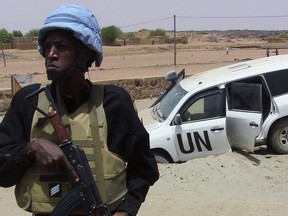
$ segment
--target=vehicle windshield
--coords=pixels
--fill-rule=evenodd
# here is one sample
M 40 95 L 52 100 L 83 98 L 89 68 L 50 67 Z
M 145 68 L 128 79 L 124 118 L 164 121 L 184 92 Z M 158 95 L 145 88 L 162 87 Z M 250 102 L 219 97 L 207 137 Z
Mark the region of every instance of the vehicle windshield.
M 157 116 L 159 120 L 165 121 L 167 118 L 174 108 L 178 103 L 187 93 L 187 91 L 182 88 L 178 82 L 168 93 L 167 93 L 161 101 L 161 102 L 155 105 L 153 109 L 154 116 Z

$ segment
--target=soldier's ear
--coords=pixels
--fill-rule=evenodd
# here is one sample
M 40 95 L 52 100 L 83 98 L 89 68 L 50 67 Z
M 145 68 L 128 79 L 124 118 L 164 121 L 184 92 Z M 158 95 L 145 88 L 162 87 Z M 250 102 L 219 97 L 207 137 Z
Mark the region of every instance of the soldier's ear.
M 88 48 L 84 47 L 86 48 L 81 49 L 79 56 L 82 62 L 84 63 L 84 62 L 86 63 L 91 57 L 93 53 L 93 51 Z
M 95 62 L 96 54 L 93 50 L 90 49 L 85 47 L 86 48 L 81 49 L 81 51 L 79 55 L 81 63 L 86 66 L 86 70 L 88 70 L 88 68 L 92 66 L 93 62 Z

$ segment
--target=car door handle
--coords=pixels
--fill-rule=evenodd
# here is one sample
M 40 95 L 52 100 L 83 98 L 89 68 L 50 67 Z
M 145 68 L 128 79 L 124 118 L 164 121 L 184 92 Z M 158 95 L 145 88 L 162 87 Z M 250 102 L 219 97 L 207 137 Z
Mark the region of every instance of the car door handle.
M 249 125 L 254 128 L 260 126 L 258 124 L 254 122 L 250 122 Z
M 209 129 L 213 132 L 218 132 L 224 130 L 224 128 L 223 127 L 219 128 L 221 127 L 216 127 Z

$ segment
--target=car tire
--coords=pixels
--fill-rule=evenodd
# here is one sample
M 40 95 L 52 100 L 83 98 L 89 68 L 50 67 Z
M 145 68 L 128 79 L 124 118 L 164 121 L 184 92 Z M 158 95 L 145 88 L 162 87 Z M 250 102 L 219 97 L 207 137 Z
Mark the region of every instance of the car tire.
M 270 143 L 270 144 L 272 148 L 276 153 L 283 154 L 288 154 L 288 119 L 284 119 L 275 124 L 271 132 Z
M 162 164 L 169 164 L 170 163 L 168 158 L 167 157 L 166 158 L 164 154 L 156 152 L 153 153 L 155 157 L 157 163 Z

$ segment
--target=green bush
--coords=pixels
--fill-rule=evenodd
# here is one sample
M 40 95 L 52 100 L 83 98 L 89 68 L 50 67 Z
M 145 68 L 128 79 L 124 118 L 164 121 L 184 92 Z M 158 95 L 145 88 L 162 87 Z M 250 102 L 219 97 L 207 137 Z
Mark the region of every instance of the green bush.
M 32 29 L 27 33 L 24 35 L 27 37 L 38 37 L 38 35 L 39 29 Z
M 123 34 L 121 30 L 119 30 L 121 29 L 113 25 L 112 26 L 104 27 L 101 29 L 101 34 L 103 45 L 110 45 L 110 46 L 115 44 L 116 38 L 118 38 Z
M 14 37 L 23 37 L 23 35 L 21 31 L 17 30 L 18 31 L 15 30 L 13 31 L 12 32 L 12 33 Z
M 13 40 L 13 34 L 8 32 L 6 29 L 0 29 L 0 43 L 11 43 Z

